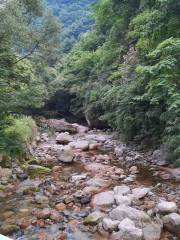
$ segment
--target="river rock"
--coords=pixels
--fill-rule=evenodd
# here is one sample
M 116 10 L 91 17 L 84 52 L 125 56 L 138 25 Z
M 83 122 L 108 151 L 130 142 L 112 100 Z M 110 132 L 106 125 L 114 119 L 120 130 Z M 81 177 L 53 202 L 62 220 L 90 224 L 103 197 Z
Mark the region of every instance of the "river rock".
M 105 188 L 110 186 L 112 182 L 111 180 L 107 180 L 102 178 L 96 177 L 95 177 L 91 179 L 87 181 L 86 180 L 86 185 L 89 186 L 98 187 Z
M 59 144 L 67 144 L 71 142 L 72 142 L 72 137 L 68 134 L 70 133 L 61 133 L 59 134 L 58 134 L 56 138 L 56 142 Z
M 84 221 L 84 224 L 93 225 L 97 225 L 102 218 L 103 218 L 105 214 L 99 211 L 96 211 L 92 213 L 87 216 Z
M 174 202 L 160 201 L 162 202 L 158 203 L 155 209 L 156 209 L 156 212 L 163 214 L 174 213 L 172 212 L 177 212 L 177 206 Z
M 130 220 L 134 221 L 137 226 L 141 226 L 151 222 L 150 218 L 146 213 L 142 211 L 128 206 L 122 205 L 121 205 L 111 211 L 109 217 L 113 220 L 117 220 L 121 221 L 125 218 L 129 218 Z
M 118 229 L 118 226 L 120 222 L 116 220 L 114 221 L 109 218 L 105 217 L 107 218 L 104 218 L 102 222 L 102 227 L 103 225 L 104 230 L 111 232 Z
M 68 123 L 63 119 L 59 120 L 55 119 L 51 119 L 47 120 L 47 123 L 49 127 L 54 129 L 58 132 L 64 132 L 77 133 L 78 131 L 77 132 L 77 127 L 75 126 L 73 126 L 73 124 Z
M 149 188 L 141 187 L 143 188 L 140 187 L 138 188 L 136 188 L 132 190 L 132 195 L 133 193 L 134 198 L 139 199 L 141 199 L 145 197 L 148 193 L 148 191 L 149 193 L 151 189 Z
M 82 180 L 85 180 L 87 178 L 87 174 L 81 174 L 79 175 L 75 175 L 71 177 L 71 182 L 77 182 L 78 180 L 78 182 Z
M 173 213 L 169 214 L 163 217 L 163 223 L 165 228 L 169 231 L 176 234 L 180 237 L 180 215 L 176 213 Z
M 112 234 L 112 238 L 110 239 L 115 240 L 117 240 L 121 239 L 126 240 L 142 240 L 143 238 L 143 234 L 142 229 L 136 228 L 134 222 L 131 220 L 127 218 L 123 219 L 125 220 L 122 220 L 118 227 L 119 228 L 119 232 Z
M 36 176 L 44 175 L 49 174 L 50 174 L 51 170 L 50 168 L 45 167 L 38 165 L 32 165 L 34 164 L 30 165 L 29 164 L 24 166 L 25 172 L 26 170 L 28 174 L 35 177 Z
M 62 147 L 60 151 L 58 151 L 58 160 L 65 163 L 71 163 L 73 160 L 75 156 L 73 151 L 71 147 L 68 145 L 66 146 L 63 147 L 63 149 Z
M 132 202 L 132 201 L 131 197 L 127 196 L 125 196 L 118 194 L 120 195 L 114 195 L 115 201 L 117 205 L 123 205 L 130 206 Z
M 144 238 L 146 240 L 159 240 L 161 236 L 162 226 L 154 223 L 150 224 L 143 228 L 143 232 Z
M 78 133 L 87 133 L 89 129 L 88 128 L 88 127 L 80 125 L 76 123 L 73 123 L 72 126 L 76 127 Z
M 49 202 L 49 201 L 48 197 L 41 195 L 36 195 L 35 198 L 36 203 L 41 204 L 48 204 Z
M 112 191 L 108 191 L 106 192 L 102 192 L 95 195 L 92 201 L 92 205 L 95 207 L 109 207 L 113 205 L 114 203 L 114 192 Z
M 129 187 L 125 185 L 123 185 L 119 186 L 114 187 L 114 189 L 113 190 L 115 195 L 125 195 L 129 193 L 130 193 L 130 188 Z
M 91 194 L 90 195 L 97 193 L 98 191 L 99 193 L 100 188 L 99 187 L 89 186 L 87 187 L 86 187 L 82 190 L 82 194 L 85 195 Z
M 73 148 L 82 150 L 83 151 L 87 151 L 89 148 L 89 142 L 85 140 L 78 140 L 73 142 L 72 142 L 68 145 L 71 146 Z
M 2 234 L 8 235 L 18 231 L 19 230 L 19 226 L 15 224 L 11 224 L 3 223 L 5 224 L 1 225 L 0 230 Z
M 137 174 L 139 172 L 137 166 L 132 166 L 129 170 L 130 173 L 133 174 Z

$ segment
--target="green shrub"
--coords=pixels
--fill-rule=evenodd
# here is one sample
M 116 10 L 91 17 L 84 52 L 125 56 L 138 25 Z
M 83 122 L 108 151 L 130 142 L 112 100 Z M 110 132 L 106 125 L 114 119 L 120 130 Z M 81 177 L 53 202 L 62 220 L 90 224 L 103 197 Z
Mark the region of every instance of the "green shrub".
M 28 146 L 33 140 L 34 137 L 36 133 L 36 125 L 33 119 L 30 117 L 22 116 L 24 117 L 15 118 L 11 116 L 12 117 L 5 118 L 4 122 L 6 122 L 6 125 L 1 129 L 0 150 L 2 153 L 12 157 L 22 157 L 27 152 Z

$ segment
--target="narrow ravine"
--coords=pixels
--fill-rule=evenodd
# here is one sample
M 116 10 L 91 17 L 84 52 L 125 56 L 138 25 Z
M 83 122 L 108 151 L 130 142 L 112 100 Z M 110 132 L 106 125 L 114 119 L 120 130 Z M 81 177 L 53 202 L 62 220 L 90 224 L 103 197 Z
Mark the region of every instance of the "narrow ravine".
M 43 130 L 37 139 L 37 145 L 34 149 L 34 157 L 30 160 L 28 165 L 24 163 L 20 167 L 14 166 L 13 169 L 1 168 L 1 180 L 0 203 L 0 213 L 1 233 L 15 240 L 94 240 L 143 240 L 178 240 L 180 236 L 180 187 L 177 181 L 170 175 L 170 171 L 160 170 L 157 166 L 150 163 L 149 156 L 143 153 L 139 153 L 127 147 L 115 139 L 114 135 L 111 131 L 90 130 L 86 127 L 75 124 L 69 124 L 61 120 L 49 120 L 43 122 Z

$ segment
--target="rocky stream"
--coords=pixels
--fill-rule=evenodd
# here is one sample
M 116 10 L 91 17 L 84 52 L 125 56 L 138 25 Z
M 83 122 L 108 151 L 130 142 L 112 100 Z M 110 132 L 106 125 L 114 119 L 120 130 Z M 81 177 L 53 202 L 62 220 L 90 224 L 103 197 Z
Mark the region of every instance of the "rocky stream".
M 14 164 L 11 168 L 0 168 L 0 233 L 14 240 L 144 240 L 180 240 L 180 183 L 180 169 L 173 169 L 156 165 L 151 154 L 138 152 L 128 147 L 117 140 L 114 133 L 107 130 L 90 130 L 86 127 L 76 124 L 70 124 L 62 120 L 46 120 L 32 148 L 34 158 L 18 166 Z

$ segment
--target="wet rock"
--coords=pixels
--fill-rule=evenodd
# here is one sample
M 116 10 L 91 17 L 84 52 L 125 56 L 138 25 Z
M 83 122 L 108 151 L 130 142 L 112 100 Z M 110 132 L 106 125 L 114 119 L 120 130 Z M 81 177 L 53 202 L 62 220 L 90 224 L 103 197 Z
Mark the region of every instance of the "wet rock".
M 11 234 L 18 231 L 20 229 L 18 225 L 14 224 L 8 224 L 4 223 L 0 228 L 1 233 L 7 235 Z
M 72 138 L 69 134 L 70 133 L 62 133 L 58 134 L 56 138 L 56 142 L 59 144 L 67 144 L 71 142 L 72 142 L 73 139 Z
M 177 212 L 177 205 L 173 202 L 161 201 L 158 205 L 157 203 L 156 210 L 157 212 L 162 214 L 166 214 L 170 213 Z
M 58 156 L 57 156 L 59 161 L 66 163 L 71 163 L 73 160 L 75 156 L 73 151 L 71 147 L 68 145 L 66 146 L 63 147 L 63 149 L 62 147 L 60 151 L 58 151 Z
M 163 223 L 165 228 L 169 231 L 176 234 L 180 237 L 180 215 L 176 213 L 173 213 L 169 214 L 163 217 Z
M 134 198 L 139 199 L 141 199 L 145 197 L 148 193 L 148 191 L 149 193 L 151 189 L 150 188 L 138 187 L 140 188 L 136 188 L 132 190 L 132 195 L 133 193 Z
M 80 200 L 80 203 L 83 204 L 87 204 L 91 202 L 91 197 L 89 196 L 82 196 Z
M 87 181 L 86 180 L 86 184 L 87 186 L 100 187 L 105 188 L 110 186 L 111 184 L 111 180 L 107 180 L 102 178 L 96 177 L 95 177 L 91 179 Z
M 41 195 L 36 195 L 35 198 L 36 203 L 41 204 L 48 204 L 49 202 L 49 201 L 48 197 Z
M 121 221 L 125 218 L 128 218 L 133 221 L 137 224 L 137 226 L 145 225 L 151 222 L 151 220 L 149 216 L 144 212 L 140 210 L 127 206 L 123 205 L 121 205 L 111 211 L 109 217 L 113 220 L 117 220 Z
M 116 220 L 114 221 L 109 218 L 105 217 L 107 218 L 104 218 L 102 222 L 102 227 L 103 225 L 104 230 L 111 232 L 118 229 L 118 226 L 120 222 Z
M 89 142 L 84 140 L 78 140 L 74 142 L 72 142 L 69 144 L 72 148 L 79 149 L 83 151 L 87 151 L 89 148 Z
M 132 202 L 132 201 L 131 197 L 127 196 L 125 196 L 118 194 L 120 195 L 114 195 L 115 201 L 117 205 L 123 205 L 130 206 Z
M 144 239 L 147 240 L 159 240 L 161 236 L 161 231 L 162 229 L 161 225 L 156 224 L 152 223 L 154 224 L 147 225 L 144 229 L 143 227 L 143 231 Z
M 130 188 L 129 187 L 125 185 L 123 185 L 119 186 L 114 187 L 114 189 L 113 190 L 115 195 L 125 195 L 129 193 L 130 193 Z
M 86 225 L 97 225 L 102 218 L 104 217 L 104 213 L 103 213 L 99 211 L 96 211 L 90 214 L 85 218 L 84 223 Z
M 106 192 L 102 192 L 98 194 L 95 195 L 92 201 L 92 205 L 95 207 L 109 207 L 113 205 L 114 203 L 114 192 L 112 191 L 108 191 Z

